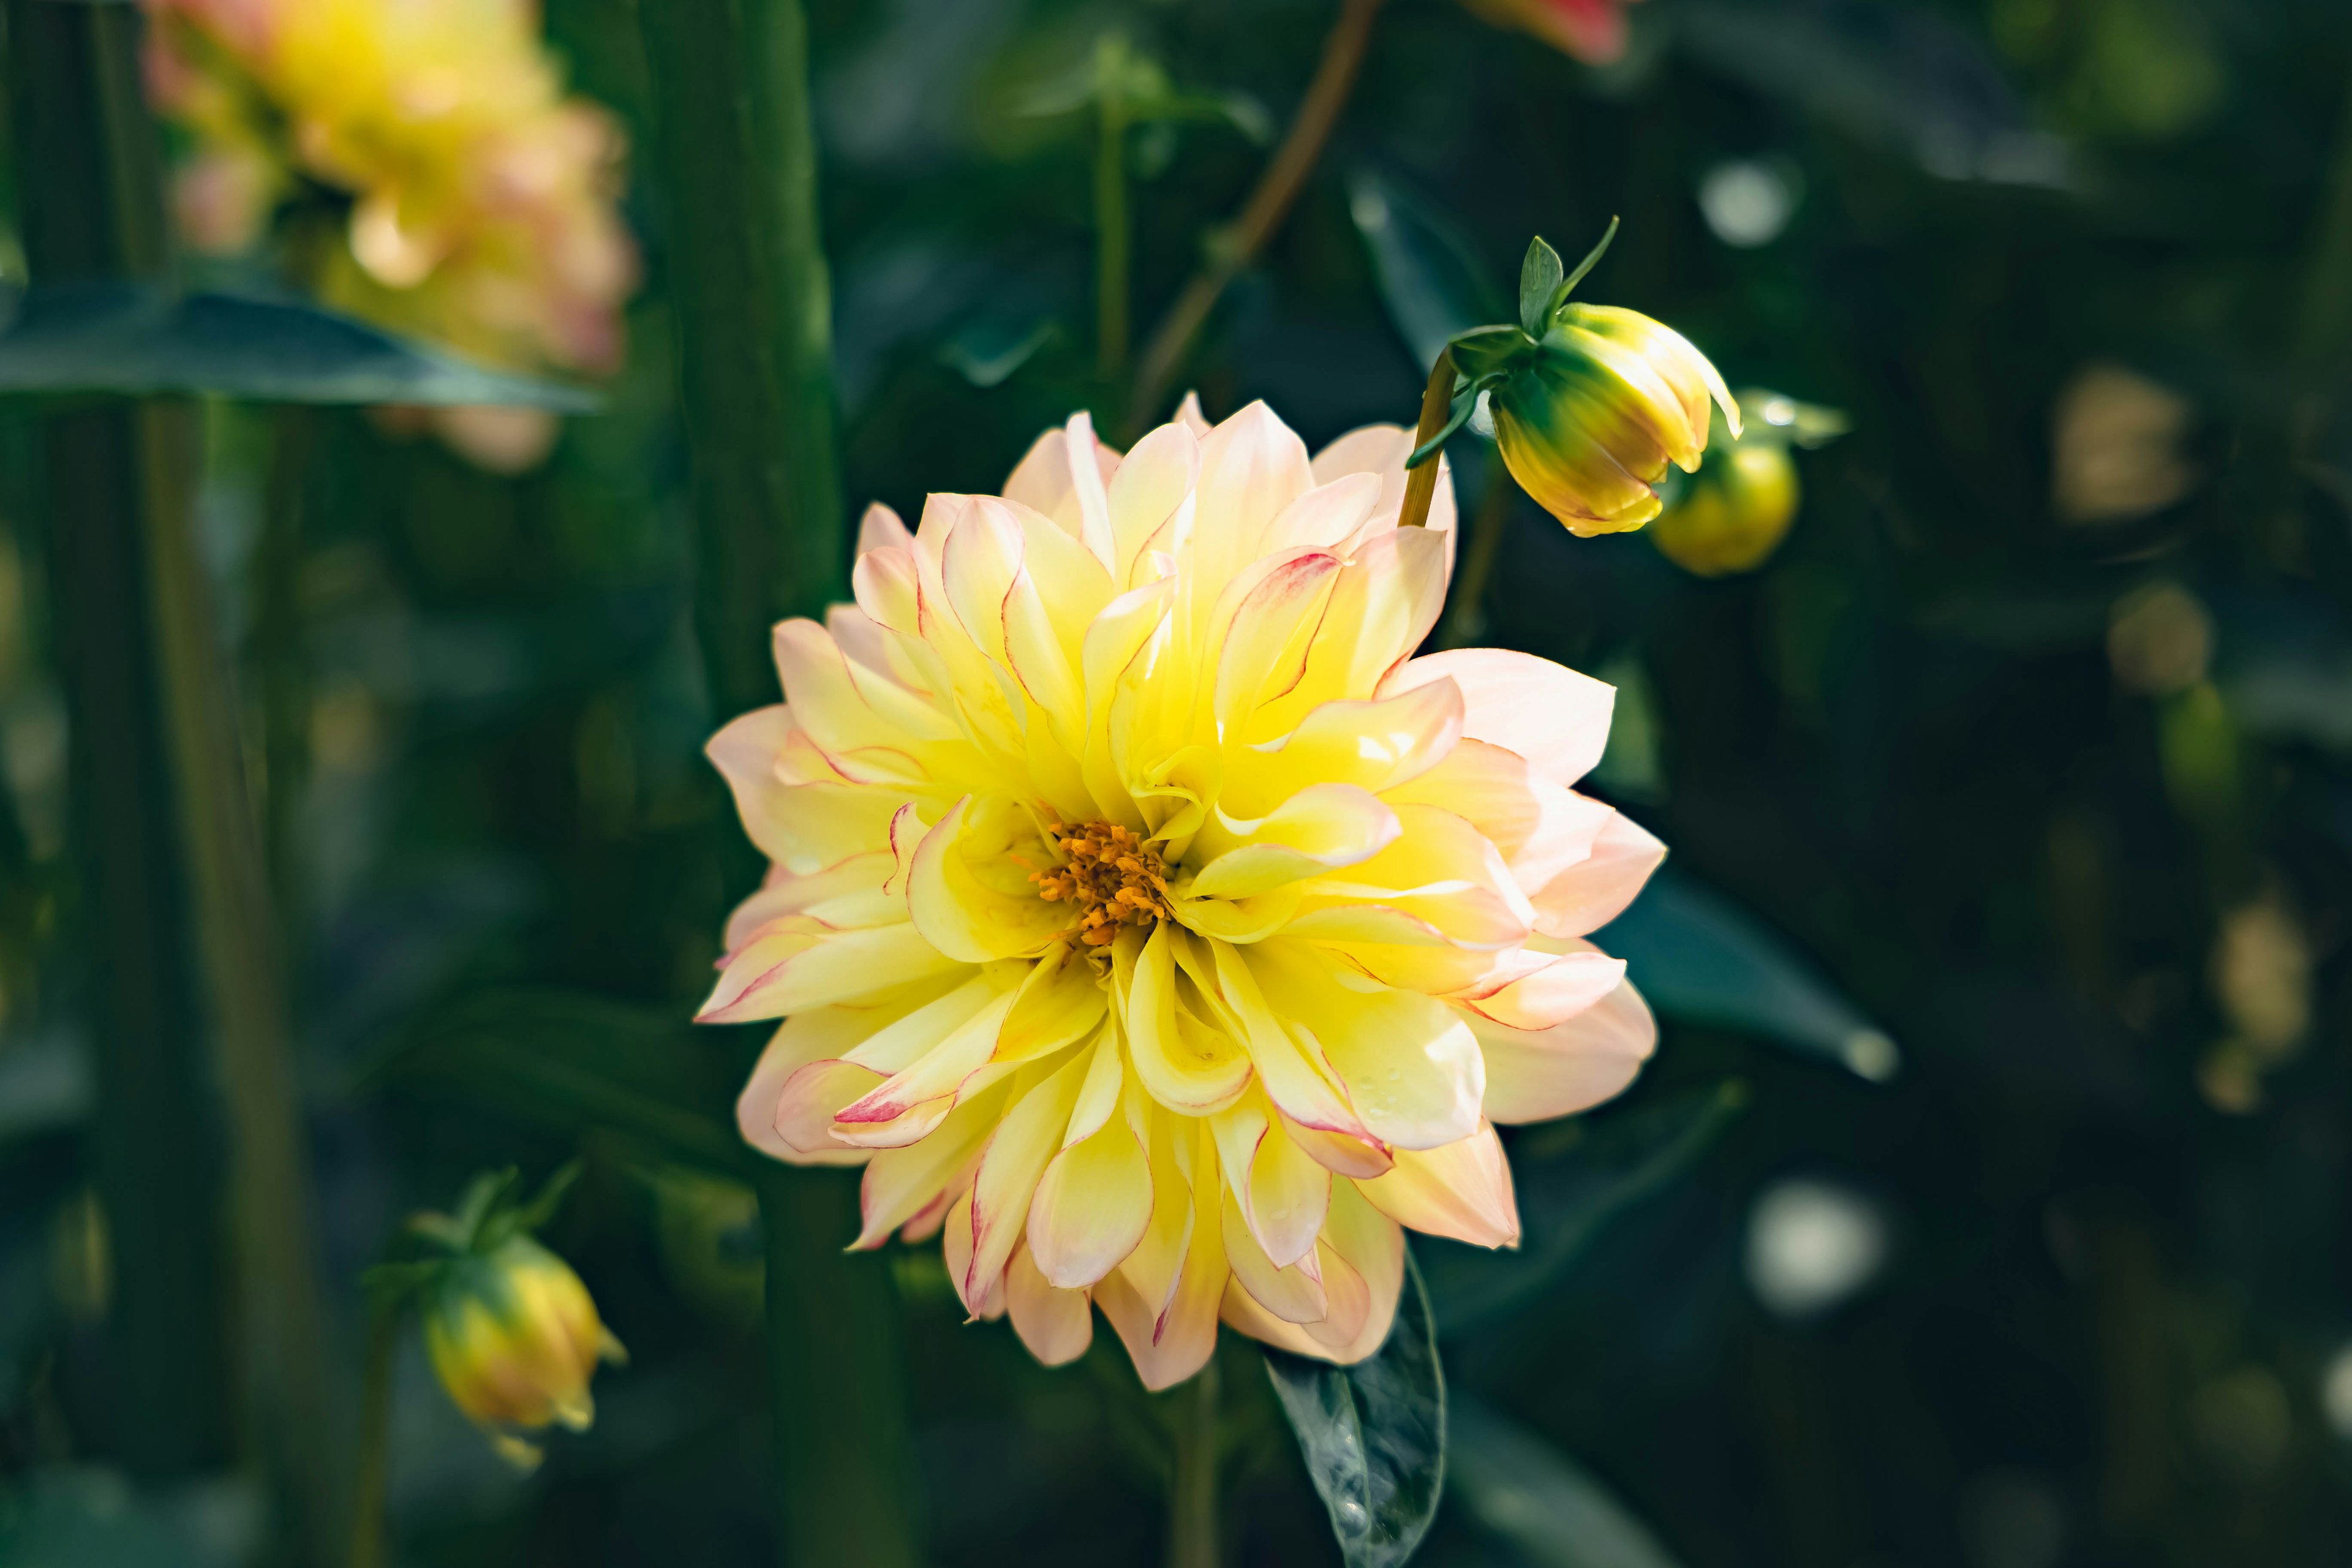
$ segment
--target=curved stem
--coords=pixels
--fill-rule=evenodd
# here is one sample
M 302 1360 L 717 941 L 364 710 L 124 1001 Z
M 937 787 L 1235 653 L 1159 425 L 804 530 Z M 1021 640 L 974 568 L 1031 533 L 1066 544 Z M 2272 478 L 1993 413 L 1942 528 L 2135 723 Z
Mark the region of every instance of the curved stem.
M 357 1474 L 353 1500 L 349 1568 L 379 1568 L 384 1558 L 384 1520 L 387 1483 L 393 1365 L 398 1319 L 397 1309 L 380 1303 L 373 1308 L 362 1387 L 362 1419 Z
M 1365 56 L 1381 0 L 1343 0 L 1340 14 L 1326 39 L 1317 71 L 1280 146 L 1229 231 L 1217 241 L 1211 259 L 1190 279 L 1145 349 L 1129 405 L 1130 421 L 1153 418 L 1225 288 L 1257 255 L 1289 212 L 1320 156 L 1351 93 Z
M 1454 583 L 1453 598 L 1439 637 L 1440 648 L 1461 647 L 1483 630 L 1485 595 L 1500 553 L 1517 486 L 1497 456 L 1487 464 L 1490 470 L 1466 542 L 1467 552 Z
M 1456 374 L 1450 347 L 1441 352 L 1426 385 L 1414 436 L 1415 450 L 1434 437 L 1444 426 L 1449 416 Z M 1399 519 L 1399 527 L 1425 526 L 1441 467 L 1442 455 L 1434 453 L 1411 472 Z
M 1221 1559 L 1218 1482 L 1220 1386 L 1218 1363 L 1213 1353 L 1181 1394 L 1185 1408 L 1179 1412 L 1171 1499 L 1171 1568 L 1216 1568 Z

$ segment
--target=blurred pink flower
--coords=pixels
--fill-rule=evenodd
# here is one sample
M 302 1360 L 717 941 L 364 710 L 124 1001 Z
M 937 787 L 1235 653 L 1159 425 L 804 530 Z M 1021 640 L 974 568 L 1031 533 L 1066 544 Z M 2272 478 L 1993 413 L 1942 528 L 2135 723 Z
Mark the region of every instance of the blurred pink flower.
M 1627 40 L 1623 6 L 1631 0 L 1464 0 L 1473 11 L 1498 26 L 1514 27 L 1546 40 L 1575 58 L 1591 64 L 1607 64 L 1622 57 Z

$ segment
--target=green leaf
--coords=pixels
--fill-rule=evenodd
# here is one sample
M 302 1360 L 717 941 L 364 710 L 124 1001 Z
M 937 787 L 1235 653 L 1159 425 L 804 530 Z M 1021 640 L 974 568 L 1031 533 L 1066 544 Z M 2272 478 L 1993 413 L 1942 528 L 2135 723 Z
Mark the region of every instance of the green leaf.
M 1456 336 L 1449 344 L 1459 374 L 1487 387 L 1498 384 L 1516 368 L 1534 356 L 1538 346 L 1515 326 L 1493 326 L 1475 329 Z
M 1530 331 L 1530 336 L 1540 336 L 1543 331 L 1548 331 L 1552 314 L 1562 305 L 1572 291 L 1602 258 L 1618 233 L 1621 219 L 1613 215 L 1602 237 L 1572 270 L 1560 281 L 1542 316 L 1543 328 Z
M 27 292 L 0 343 L 0 394 L 206 395 L 263 402 L 319 404 L 511 405 L 576 413 L 593 409 L 598 400 L 586 389 L 478 367 L 300 300 L 210 292 L 179 296 L 147 284 L 105 281 L 37 288 Z
M 1518 319 L 1522 329 L 1530 338 L 1541 338 L 1548 329 L 1550 312 L 1566 274 L 1559 254 L 1540 236 L 1532 239 L 1523 259 L 1517 302 Z
M 1405 465 L 1409 469 L 1419 466 L 1435 457 L 1448 440 L 1463 427 L 1475 412 L 1479 395 L 1499 378 L 1482 378 L 1463 387 L 1454 396 L 1447 421 L 1442 427 L 1410 454 Z
M 1898 1047 L 1783 939 L 1714 891 L 1670 872 L 1657 876 L 1633 906 L 1594 938 L 1603 950 L 1626 960 L 1633 984 L 1659 1011 L 1683 1020 L 1740 1030 L 1840 1064 L 1873 1082 L 1890 1079 L 1901 1067 Z
M 372 1075 L 394 1083 L 456 1094 L 570 1132 L 603 1131 L 643 1147 L 650 1154 L 740 1178 L 759 1159 L 739 1137 L 730 1109 L 739 1084 L 733 1066 L 719 1058 L 719 1031 L 697 1029 L 683 1019 L 575 993 L 520 989 L 479 994 L 425 1021 L 393 1049 Z
M 1269 1377 L 1300 1447 L 1314 1487 L 1326 1503 L 1347 1568 L 1393 1568 L 1410 1559 L 1434 1517 L 1444 1480 L 1445 1391 L 1428 1297 L 1409 1249 L 1403 1288 L 1393 1326 L 1381 1351 L 1362 1363 L 1346 1368 L 1275 1350 L 1265 1352 Z
M 1475 1522 L 1510 1544 L 1529 1568 L 1681 1568 L 1677 1560 L 1606 1486 L 1540 1436 L 1470 1397 L 1457 1396 L 1448 1415 L 1449 1489 Z
M 1492 284 L 1488 268 L 1458 228 L 1401 185 L 1370 170 L 1359 170 L 1349 179 L 1350 215 L 1372 260 L 1377 285 L 1391 318 L 1420 365 L 1432 365 L 1450 341 L 1483 323 L 1498 321 L 1506 315 L 1506 304 Z
M 1714 1143 L 1745 1106 L 1748 1088 L 1736 1079 L 1655 1107 L 1610 1110 L 1531 1131 L 1517 1141 L 1511 1153 L 1523 1237 L 1516 1251 L 1494 1251 L 1447 1241 L 1423 1241 L 1423 1265 L 1442 1331 L 1451 1336 L 1500 1317 L 1550 1289 L 1573 1268 L 1610 1223 L 1680 1176 Z

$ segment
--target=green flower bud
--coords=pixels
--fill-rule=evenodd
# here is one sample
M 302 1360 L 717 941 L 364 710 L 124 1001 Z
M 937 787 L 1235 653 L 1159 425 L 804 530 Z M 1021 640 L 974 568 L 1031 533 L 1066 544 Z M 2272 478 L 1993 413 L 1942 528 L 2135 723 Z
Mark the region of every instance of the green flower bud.
M 1663 502 L 1655 489 L 1670 464 L 1692 472 L 1707 445 L 1710 402 L 1721 408 L 1735 436 L 1739 428 L 1738 410 L 1716 368 L 1685 339 L 1659 322 L 1623 308 L 1568 303 L 1558 308 L 1543 338 L 1492 393 L 1491 403 L 1500 454 L 1517 482 L 1580 537 L 1637 529 L 1659 513 Z
M 1848 419 L 1837 410 L 1800 403 L 1777 393 L 1748 388 L 1735 401 L 1751 422 L 1735 435 L 1718 420 L 1696 474 L 1669 499 L 1650 536 L 1663 554 L 1695 575 L 1712 577 L 1753 570 L 1767 560 L 1790 531 L 1802 493 L 1790 445 L 1816 447 L 1834 439 L 1848 428 Z
M 1771 554 L 1790 529 L 1801 494 L 1795 465 L 1782 442 L 1748 439 L 1709 449 L 1694 479 L 1657 519 L 1650 535 L 1661 553 L 1696 576 L 1714 577 L 1754 570 Z

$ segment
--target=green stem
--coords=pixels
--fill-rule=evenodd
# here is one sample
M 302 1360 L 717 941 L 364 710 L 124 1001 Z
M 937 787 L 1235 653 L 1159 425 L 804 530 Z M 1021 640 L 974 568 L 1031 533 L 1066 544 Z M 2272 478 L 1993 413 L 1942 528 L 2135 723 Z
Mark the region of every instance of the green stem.
M 698 551 L 696 619 L 714 706 L 726 714 L 777 700 L 767 628 L 781 615 L 818 613 L 842 583 L 845 542 L 829 342 L 829 288 L 819 231 L 805 23 L 798 0 L 643 0 L 638 8 L 654 88 Z M 837 1171 L 763 1170 L 758 1186 L 767 1241 L 767 1332 L 780 1549 L 787 1564 L 902 1567 L 919 1559 L 915 1496 L 892 1283 L 880 1256 L 840 1251 L 857 1228 L 856 1183 Z M 740 886 L 757 874 L 742 851 L 729 869 Z
M 1462 647 L 1484 629 L 1484 599 L 1499 555 L 1517 487 L 1496 455 L 1488 462 L 1489 474 L 1466 540 L 1466 553 L 1454 581 L 1453 598 L 1438 638 L 1440 648 Z M 1465 546 L 1457 541 L 1457 550 Z
M 1450 414 L 1456 374 L 1450 347 L 1442 350 L 1427 382 L 1414 435 L 1415 450 L 1433 438 L 1445 427 Z M 1399 527 L 1425 526 L 1441 468 L 1442 454 L 1434 453 L 1411 471 L 1399 519 Z
M 68 712 L 74 862 L 81 898 L 75 936 L 94 964 L 89 1004 L 98 1077 L 91 1152 L 116 1269 L 108 1345 L 119 1400 L 112 1456 L 137 1479 L 171 1481 L 228 1461 L 232 1430 L 218 1104 L 192 1020 L 204 1016 L 203 994 L 189 944 L 185 856 L 174 793 L 159 647 L 152 617 L 142 475 L 149 426 L 131 406 L 108 405 L 48 415 L 42 434 L 57 664 Z M 118 165 L 100 80 L 131 68 L 130 9 L 9 0 L 7 60 L 23 240 L 32 278 L 43 283 L 154 273 L 163 266 L 162 232 L 147 203 L 113 200 Z
M 905 1424 L 905 1393 L 897 1352 L 898 1300 L 882 1254 L 843 1252 L 842 1242 L 857 1229 L 857 1178 L 851 1173 L 773 1166 L 761 1172 L 758 1187 L 766 1246 L 766 1319 L 778 1460 L 782 1556 L 794 1568 L 855 1563 L 861 1568 L 910 1568 L 920 1561 L 914 1492 L 915 1463 Z
M 766 628 L 782 615 L 818 613 L 838 593 L 846 563 L 831 357 L 829 279 L 818 230 L 816 151 L 808 100 L 806 28 L 800 0 L 642 0 L 638 11 L 651 69 L 685 416 L 698 534 L 698 626 L 717 708 L 728 714 L 776 697 Z
M 307 476 L 315 445 L 317 411 L 299 405 L 286 405 L 272 411 L 270 453 L 260 536 L 255 552 L 252 663 L 260 696 L 265 846 L 276 904 L 289 944 L 301 926 L 296 832 L 302 789 L 308 773 L 311 692 L 305 650 L 301 584 Z
M 2347 84 L 2306 270 L 2297 353 L 2306 364 L 2333 364 L 2347 337 L 2352 337 L 2352 81 Z
M 380 1568 L 384 1560 L 384 1520 L 387 1491 L 394 1365 L 398 1339 L 399 1314 L 395 1307 L 381 1301 L 373 1307 L 362 1394 L 362 1415 L 348 1568 Z
M 1317 163 L 1351 94 L 1366 54 L 1381 0 L 1342 0 L 1340 14 L 1326 39 L 1316 72 L 1283 141 L 1233 225 L 1213 246 L 1210 258 L 1187 284 L 1145 348 L 1128 405 L 1130 422 L 1155 418 L 1224 289 L 1258 255 L 1291 209 Z
M 1219 1517 L 1219 1426 L 1220 1375 L 1218 1361 L 1213 1354 L 1178 1396 L 1183 1405 L 1178 1414 L 1171 1496 L 1171 1568 L 1217 1568 L 1221 1559 L 1221 1528 Z
M 1129 121 L 1125 103 L 1108 59 L 1099 71 L 1104 79 L 1098 104 L 1098 132 L 1094 172 L 1094 192 L 1097 237 L 1097 346 L 1099 374 L 1107 388 L 1115 385 L 1125 374 L 1129 354 L 1131 227 L 1128 206 L 1125 148 Z M 1106 39 L 1099 48 L 1106 53 L 1124 47 L 1115 39 Z
M 229 1402 L 221 1387 L 223 1292 L 206 1254 L 217 1250 L 217 1161 L 203 1084 L 215 1075 L 224 1093 L 248 1416 L 299 1561 L 331 1557 L 338 1474 L 323 1319 L 311 1249 L 310 1186 L 274 918 L 208 581 L 191 532 L 200 447 L 194 407 L 151 402 L 53 417 L 50 433 L 60 598 L 76 605 L 64 653 L 92 910 L 105 952 L 96 1012 L 101 1037 L 100 1182 L 122 1267 L 126 1456 L 136 1468 L 171 1472 L 217 1461 Z M 138 16 L 126 8 L 12 1 L 9 10 L 27 258 L 37 281 L 162 276 L 165 258 L 160 149 L 140 90 Z M 189 1042 L 205 1037 L 191 1021 L 209 1020 L 217 1072 Z M 194 984 L 186 952 L 193 931 L 203 984 Z

